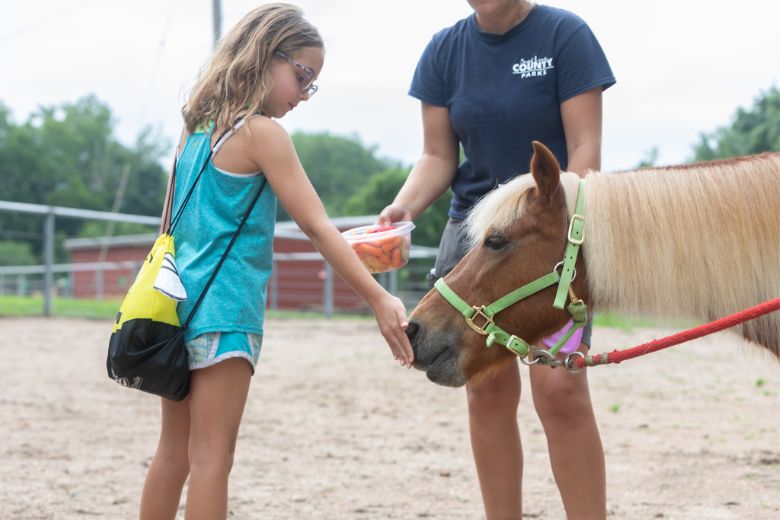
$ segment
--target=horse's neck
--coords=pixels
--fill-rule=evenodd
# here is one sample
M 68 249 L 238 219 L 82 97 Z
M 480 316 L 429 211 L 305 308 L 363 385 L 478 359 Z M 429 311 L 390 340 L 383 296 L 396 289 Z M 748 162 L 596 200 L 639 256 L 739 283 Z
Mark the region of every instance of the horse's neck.
M 780 275 L 776 266 L 780 251 L 780 155 L 770 155 L 735 161 L 700 166 L 638 171 L 618 174 L 594 174 L 589 177 L 586 199 L 586 234 L 584 248 L 592 303 L 597 307 L 606 307 L 634 313 L 647 313 L 672 317 L 721 315 L 724 309 L 758 301 L 764 296 L 780 292 Z

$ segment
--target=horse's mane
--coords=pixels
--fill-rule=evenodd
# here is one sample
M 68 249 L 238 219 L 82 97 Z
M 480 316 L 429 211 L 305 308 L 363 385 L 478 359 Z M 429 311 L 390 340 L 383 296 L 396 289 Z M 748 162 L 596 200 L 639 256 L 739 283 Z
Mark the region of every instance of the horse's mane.
M 653 168 L 618 174 L 594 173 L 588 176 L 585 210 L 587 222 L 584 247 L 591 298 L 594 304 L 637 313 L 650 313 L 662 316 L 713 318 L 753 305 L 780 294 L 780 161 L 780 154 L 764 155 L 677 167 Z
M 621 173 L 592 173 L 587 176 L 585 210 L 586 223 L 583 250 L 586 263 L 591 302 L 598 307 L 606 307 L 632 313 L 652 314 L 667 317 L 716 318 L 780 295 L 780 154 L 763 154 L 743 158 L 673 167 L 652 168 Z M 485 196 L 475 207 L 468 219 L 469 237 L 474 245 L 490 230 L 510 226 L 523 212 L 528 192 L 535 185 L 531 175 L 522 175 Z M 570 214 L 576 197 L 577 176 L 563 172 L 561 176 Z M 774 334 L 780 335 L 780 319 L 774 319 Z

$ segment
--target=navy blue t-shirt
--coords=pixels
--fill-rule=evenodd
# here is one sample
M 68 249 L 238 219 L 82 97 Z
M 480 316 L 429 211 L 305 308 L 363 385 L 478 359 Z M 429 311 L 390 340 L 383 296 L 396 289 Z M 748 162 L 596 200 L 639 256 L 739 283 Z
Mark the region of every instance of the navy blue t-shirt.
M 531 140 L 538 140 L 550 148 L 565 170 L 568 162 L 566 146 L 559 105 L 567 99 L 596 87 L 607 88 L 616 82 L 609 64 L 596 38 L 583 20 L 566 10 L 537 5 L 523 21 L 501 36 L 481 31 L 473 15 L 436 34 L 426 48 L 416 67 L 409 94 L 423 102 L 448 108 L 452 125 L 467 157 L 460 165 L 452 185 L 453 197 L 449 215 L 462 220 L 472 205 L 488 191 L 519 174 L 528 172 L 532 153 Z

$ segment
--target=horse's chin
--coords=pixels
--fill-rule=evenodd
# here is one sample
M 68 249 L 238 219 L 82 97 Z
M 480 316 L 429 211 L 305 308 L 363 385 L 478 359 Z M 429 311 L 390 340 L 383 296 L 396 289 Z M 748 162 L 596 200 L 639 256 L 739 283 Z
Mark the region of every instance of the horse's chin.
M 454 349 L 446 348 L 436 358 L 425 370 L 427 378 L 431 381 L 442 386 L 455 387 L 459 387 L 464 385 L 468 381 L 459 369 L 458 356 Z

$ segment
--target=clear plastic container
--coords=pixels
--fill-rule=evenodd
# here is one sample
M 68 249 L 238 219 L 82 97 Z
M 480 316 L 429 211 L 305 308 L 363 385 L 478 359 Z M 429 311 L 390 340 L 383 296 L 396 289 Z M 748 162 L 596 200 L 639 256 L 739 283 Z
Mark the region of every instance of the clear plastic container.
M 411 243 L 411 232 L 415 226 L 412 222 L 404 221 L 386 225 L 374 225 L 355 228 L 342 233 L 366 268 L 372 273 L 386 272 L 401 268 L 408 262 Z

